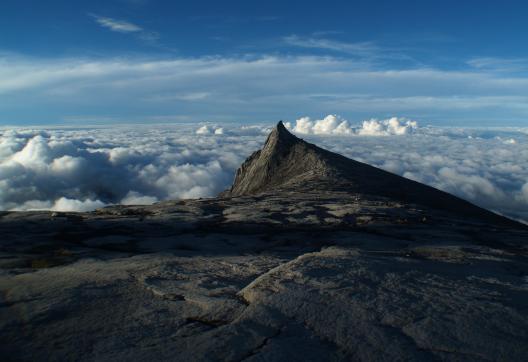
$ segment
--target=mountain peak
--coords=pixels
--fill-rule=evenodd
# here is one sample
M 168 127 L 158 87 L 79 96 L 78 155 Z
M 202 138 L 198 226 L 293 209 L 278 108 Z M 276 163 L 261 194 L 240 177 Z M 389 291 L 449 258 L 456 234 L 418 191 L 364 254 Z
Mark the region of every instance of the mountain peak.
M 281 136 L 286 137 L 294 137 L 287 129 L 284 124 L 282 120 L 278 122 L 273 131 L 277 133 Z
M 262 149 L 253 153 L 241 166 L 237 171 L 234 182 L 230 190 L 225 191 L 222 196 L 235 196 L 258 193 L 272 190 L 278 187 L 294 183 L 324 174 L 325 163 L 318 153 L 325 151 L 302 140 L 289 132 L 281 120 L 280 120 L 268 136 Z
M 269 148 L 289 146 L 296 142 L 303 141 L 298 138 L 289 132 L 285 126 L 282 121 L 279 121 L 275 127 L 270 133 L 265 144 L 264 149 Z
M 506 222 L 504 218 L 476 206 L 455 196 L 423 184 L 354 160 L 318 147 L 299 138 L 289 132 L 281 120 L 269 135 L 262 149 L 255 152 L 237 170 L 232 187 L 220 195 L 224 197 L 231 197 L 257 194 L 285 189 L 296 192 L 303 192 L 310 190 L 320 192 L 338 191 L 356 194 L 364 198 L 376 200 L 380 197 L 390 199 L 394 201 L 421 205 L 438 209 L 448 210 L 466 216 L 478 216 L 486 220 Z
M 274 130 L 278 132 L 284 132 L 291 135 L 291 134 L 287 129 L 284 124 L 282 120 L 280 120 L 275 127 L 275 129 Z

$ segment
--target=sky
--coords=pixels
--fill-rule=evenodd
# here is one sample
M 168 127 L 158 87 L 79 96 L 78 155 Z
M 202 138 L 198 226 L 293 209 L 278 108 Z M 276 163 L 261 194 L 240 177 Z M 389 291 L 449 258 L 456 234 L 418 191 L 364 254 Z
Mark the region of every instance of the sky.
M 521 1 L 472 0 L 458 1 L 258 1 L 76 0 L 1 0 L 0 5 L 0 125 L 70 125 L 132 123 L 230 122 L 239 123 L 293 121 L 303 116 L 320 117 L 335 113 L 357 124 L 371 118 L 405 117 L 425 125 L 481 127 L 528 126 L 528 3 Z

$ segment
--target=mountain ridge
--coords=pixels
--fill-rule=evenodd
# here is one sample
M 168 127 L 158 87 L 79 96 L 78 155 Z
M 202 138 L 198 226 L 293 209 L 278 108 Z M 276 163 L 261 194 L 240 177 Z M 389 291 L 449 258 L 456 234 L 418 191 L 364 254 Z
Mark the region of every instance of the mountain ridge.
M 269 135 L 262 148 L 247 158 L 237 170 L 231 188 L 221 193 L 219 197 L 232 197 L 272 192 L 278 189 L 298 189 L 301 193 L 304 188 L 343 191 L 376 197 L 387 197 L 394 201 L 417 204 L 445 210 L 466 216 L 481 218 L 489 222 L 519 226 L 518 222 L 497 214 L 444 191 L 346 157 L 342 155 L 326 150 L 297 137 L 288 131 L 280 120 Z

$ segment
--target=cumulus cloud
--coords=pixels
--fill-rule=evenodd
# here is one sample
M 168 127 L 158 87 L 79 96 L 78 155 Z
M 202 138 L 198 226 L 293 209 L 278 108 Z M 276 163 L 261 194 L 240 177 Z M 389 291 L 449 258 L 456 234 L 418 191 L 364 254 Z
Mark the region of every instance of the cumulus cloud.
M 122 199 L 121 198 L 120 204 L 127 205 L 149 205 L 154 203 L 158 201 L 157 197 L 149 196 L 145 196 L 135 191 L 129 191 L 126 196 Z
M 313 121 L 308 117 L 303 117 L 297 120 L 295 126 L 292 127 L 290 123 L 288 123 L 285 125 L 294 131 L 294 132 L 304 134 L 349 134 L 353 133 L 353 129 L 349 126 L 348 121 L 342 119 L 336 115 L 329 115 L 321 120 L 317 120 Z
M 196 130 L 196 134 L 200 135 L 205 134 L 210 134 L 210 131 L 208 126 L 204 125 L 205 126 L 202 126 Z
M 51 210 L 62 211 L 90 211 L 101 207 L 105 205 L 104 203 L 99 200 L 86 199 L 84 200 L 69 199 L 65 197 L 62 197 L 55 201 L 55 202 L 51 208 Z
M 392 117 L 392 118 L 385 120 L 380 121 L 376 119 L 372 119 L 367 121 L 363 121 L 362 127 L 357 131 L 359 135 L 384 136 L 393 135 L 403 135 L 411 133 L 417 128 L 417 122 L 403 119 L 400 119 L 396 117 Z
M 404 135 L 412 133 L 418 126 L 417 122 L 401 118 L 393 117 L 389 119 L 383 120 L 372 119 L 364 121 L 361 126 L 357 127 L 351 126 L 348 121 L 337 115 L 328 115 L 322 119 L 313 121 L 308 117 L 304 117 L 297 119 L 295 125 L 288 122 L 285 125 L 294 132 L 301 134 L 330 135 L 354 135 L 377 136 Z
M 236 169 L 246 157 L 261 146 L 272 125 L 226 125 L 204 124 L 199 127 L 195 124 L 179 124 L 174 126 L 166 125 L 97 127 L 40 129 L 0 128 L 0 210 L 73 210 L 84 211 L 115 203 L 130 204 L 148 204 L 168 199 L 210 197 L 230 186 Z M 528 129 L 479 129 L 420 127 L 407 119 L 395 118 L 353 124 L 338 116 L 331 115 L 316 121 L 303 116 L 289 127 L 307 140 L 344 155 L 449 192 L 482 206 L 517 219 L 528 221 Z
M 210 134 L 221 135 L 224 133 L 224 129 L 221 127 L 217 127 L 213 126 L 203 125 L 196 130 L 196 134 L 201 135 L 206 135 Z

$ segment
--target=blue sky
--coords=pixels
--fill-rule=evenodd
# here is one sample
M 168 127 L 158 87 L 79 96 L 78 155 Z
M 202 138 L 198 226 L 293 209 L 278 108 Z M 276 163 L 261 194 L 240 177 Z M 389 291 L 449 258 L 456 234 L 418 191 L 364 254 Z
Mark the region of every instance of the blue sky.
M 478 126 L 528 126 L 528 4 L 521 1 L 331 1 L 317 2 L 295 1 L 200 1 L 184 2 L 152 0 L 60 1 L 3 0 L 0 4 L 0 125 L 40 124 L 73 124 L 135 122 L 268 122 L 280 119 L 293 120 L 302 116 L 320 117 L 334 112 L 355 123 L 367 118 L 408 117 L 424 124 Z

